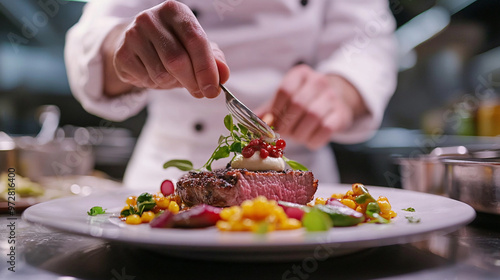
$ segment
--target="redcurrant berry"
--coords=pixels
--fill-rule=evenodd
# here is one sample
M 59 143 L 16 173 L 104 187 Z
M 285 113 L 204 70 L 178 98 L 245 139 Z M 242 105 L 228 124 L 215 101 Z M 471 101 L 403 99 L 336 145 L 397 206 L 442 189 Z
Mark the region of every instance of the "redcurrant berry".
M 260 157 L 263 159 L 267 158 L 269 156 L 269 152 L 265 149 L 261 148 L 260 151 Z
M 286 147 L 286 143 L 285 140 L 284 140 L 280 138 L 280 140 L 279 138 L 276 142 L 276 147 L 279 149 L 284 149 Z
M 255 150 L 250 146 L 246 146 L 242 149 L 242 153 L 243 157 L 248 158 L 252 157 L 255 152 Z

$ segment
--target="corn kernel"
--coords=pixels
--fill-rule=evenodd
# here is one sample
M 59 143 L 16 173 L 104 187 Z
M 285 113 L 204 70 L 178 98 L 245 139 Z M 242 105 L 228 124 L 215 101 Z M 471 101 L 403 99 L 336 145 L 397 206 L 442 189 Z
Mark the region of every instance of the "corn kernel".
M 384 201 L 389 202 L 387 198 L 384 196 L 378 196 L 380 197 L 376 200 L 379 201 Z
M 320 204 L 325 205 L 327 200 L 326 198 L 321 197 L 317 197 L 315 200 L 315 204 Z
M 357 205 L 354 200 L 350 199 L 343 199 L 342 198 L 341 203 L 352 209 L 356 209 Z
M 170 201 L 170 203 L 168 207 L 168 210 L 174 214 L 177 214 L 179 211 L 179 205 L 174 201 Z
M 347 191 L 344 197 L 344 198 L 353 199 L 353 197 L 354 195 L 352 190 L 348 190 L 350 191 Z
M 279 229 L 289 230 L 293 229 L 297 229 L 301 227 L 302 225 L 300 221 L 296 219 L 290 218 L 291 219 L 287 219 L 287 221 L 283 223 L 281 223 Z
M 331 198 L 338 199 L 342 199 L 344 198 L 344 194 L 339 193 L 335 193 L 331 195 Z
M 225 231 L 229 231 L 231 230 L 231 226 L 230 226 L 229 222 L 220 220 L 216 222 L 216 227 L 220 230 Z
M 132 214 L 132 215 L 127 216 L 125 222 L 128 224 L 135 225 L 143 223 L 140 216 L 136 214 Z
M 386 201 L 381 200 L 376 202 L 378 203 L 378 204 L 380 208 L 381 213 L 389 213 L 387 212 L 391 211 L 391 205 Z
M 396 212 L 391 210 L 390 212 L 389 210 L 389 214 L 391 219 L 396 217 L 397 215 L 397 213 Z
M 155 216 L 154 212 L 151 211 L 148 211 L 144 212 L 141 216 L 141 221 L 144 223 L 148 223 L 155 218 Z
M 126 200 L 126 204 L 129 205 L 135 206 L 137 201 L 137 197 L 135 196 L 129 196 Z
M 360 195 L 364 194 L 364 190 L 363 192 L 362 187 L 364 187 L 364 185 L 359 183 L 356 183 L 352 185 L 352 188 L 353 194 L 357 196 Z
M 166 208 L 167 210 L 171 202 L 169 198 L 164 197 L 160 197 L 155 199 L 156 203 L 156 204 L 159 208 L 165 210 Z

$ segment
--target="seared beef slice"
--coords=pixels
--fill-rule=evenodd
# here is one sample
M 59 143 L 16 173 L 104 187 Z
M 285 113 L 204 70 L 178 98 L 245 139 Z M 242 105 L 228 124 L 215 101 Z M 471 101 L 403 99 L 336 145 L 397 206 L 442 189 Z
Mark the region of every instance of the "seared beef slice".
M 177 184 L 177 192 L 188 207 L 189 206 L 200 204 L 205 204 L 222 207 L 227 206 L 238 205 L 245 200 L 255 198 L 261 194 L 269 199 L 287 201 L 301 204 L 305 204 L 312 200 L 317 189 L 317 181 L 311 172 L 297 171 L 289 170 L 282 172 L 269 171 L 263 172 L 258 172 L 248 171 L 244 169 L 222 169 L 211 172 L 191 172 L 180 178 Z

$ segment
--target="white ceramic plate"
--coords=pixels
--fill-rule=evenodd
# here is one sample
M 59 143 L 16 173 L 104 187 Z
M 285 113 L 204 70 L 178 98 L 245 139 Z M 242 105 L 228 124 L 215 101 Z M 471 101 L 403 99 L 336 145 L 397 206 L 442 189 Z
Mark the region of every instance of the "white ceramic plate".
M 69 232 L 143 246 L 166 254 L 203 259 L 253 261 L 257 260 L 268 261 L 297 260 L 308 257 L 320 258 L 345 254 L 367 248 L 411 242 L 427 238 L 432 234 L 442 234 L 455 230 L 473 220 L 476 212 L 469 206 L 461 202 L 440 196 L 398 189 L 375 187 L 367 187 L 374 198 L 382 195 L 387 197 L 398 216 L 389 224 L 363 224 L 355 227 L 333 228 L 327 232 L 309 233 L 302 229 L 287 231 L 277 231 L 262 235 L 245 232 L 219 232 L 215 227 L 204 229 L 152 229 L 147 224 L 139 225 L 127 225 L 111 215 L 88 216 L 86 212 L 93 206 L 101 206 L 111 213 L 118 213 L 124 207 L 126 196 L 140 194 L 128 189 L 122 189 L 109 193 L 92 195 L 85 197 L 71 197 L 45 202 L 28 208 L 23 215 L 25 220 Z M 347 185 L 320 185 L 316 196 L 328 197 L 333 193 L 344 193 L 351 188 Z M 409 223 L 405 216 L 412 216 L 420 219 L 420 223 Z M 410 207 L 415 208 L 416 212 L 408 212 L 401 210 Z

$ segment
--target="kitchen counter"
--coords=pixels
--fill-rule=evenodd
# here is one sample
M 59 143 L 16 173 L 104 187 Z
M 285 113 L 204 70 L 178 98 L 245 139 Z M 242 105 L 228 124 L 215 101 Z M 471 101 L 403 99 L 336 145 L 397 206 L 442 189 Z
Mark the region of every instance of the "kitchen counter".
M 123 280 L 142 279 L 331 279 L 381 279 L 498 279 L 500 275 L 500 233 L 499 216 L 480 214 L 473 223 L 454 232 L 444 235 L 436 235 L 427 240 L 403 245 L 395 245 L 369 249 L 348 255 L 318 261 L 316 266 L 300 261 L 293 262 L 257 263 L 226 262 L 194 260 L 170 257 L 122 243 L 115 243 L 93 238 L 70 234 L 23 221 L 20 215 L 12 217 L 5 215 L 1 215 L 0 240 L 1 261 L 0 266 L 0 279 L 35 279 L 40 280 L 107 279 Z M 9 271 L 10 245 L 7 240 L 15 240 L 15 272 Z M 15 220 L 15 227 L 13 234 L 9 228 L 9 224 Z

